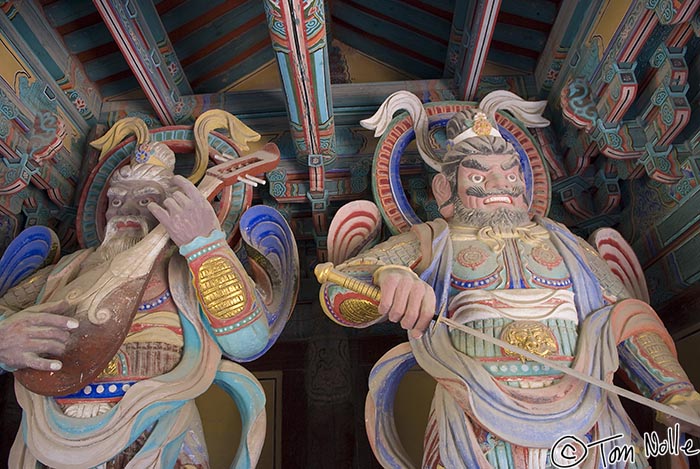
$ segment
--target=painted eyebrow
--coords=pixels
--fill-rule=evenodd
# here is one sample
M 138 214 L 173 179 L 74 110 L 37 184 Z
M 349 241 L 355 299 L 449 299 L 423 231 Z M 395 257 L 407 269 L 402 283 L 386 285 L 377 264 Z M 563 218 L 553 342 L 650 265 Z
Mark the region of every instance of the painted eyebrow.
M 481 164 L 481 163 L 474 159 L 464 159 L 460 164 L 462 167 L 480 170 L 483 171 L 488 171 L 490 167 L 487 167 Z
M 510 161 L 512 162 L 506 162 L 501 165 L 502 170 L 508 170 L 516 166 L 520 166 L 520 162 L 519 159 L 515 158 Z
M 127 194 L 127 190 L 119 188 L 114 187 L 110 187 L 107 191 L 107 196 L 119 196 L 123 197 Z
M 145 187 L 139 188 L 134 190 L 133 193 L 134 196 L 153 195 L 159 195 L 160 193 L 158 190 L 152 187 L 147 186 Z

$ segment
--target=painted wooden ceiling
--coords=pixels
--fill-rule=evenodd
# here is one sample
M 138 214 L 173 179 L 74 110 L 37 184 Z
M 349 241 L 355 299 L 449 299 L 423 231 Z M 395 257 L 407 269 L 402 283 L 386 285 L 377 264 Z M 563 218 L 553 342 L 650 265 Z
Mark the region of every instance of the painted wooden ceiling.
M 275 60 L 262 0 L 157 0 L 152 3 L 139 1 L 139 8 L 152 11 L 148 17 L 149 29 L 157 44 L 168 47 L 170 43 L 184 72 L 180 86 L 182 94 L 201 94 L 223 91 Z M 336 40 L 415 79 L 429 79 L 453 76 L 457 54 L 450 51 L 450 43 L 454 38 L 456 25 L 464 24 L 470 2 L 457 0 L 330 0 L 325 3 L 327 32 L 331 39 Z M 41 5 L 48 21 L 64 41 L 67 48 L 82 64 L 89 80 L 97 85 L 104 100 L 138 97 L 139 84 L 103 19 L 91 0 L 41 0 Z M 502 0 L 486 62 L 514 73 L 532 74 L 556 17 L 560 0 Z M 331 76 L 334 82 L 342 81 L 342 76 Z
M 700 87 L 700 0 L 659 1 L 451 0 L 0 0 L 0 44 L 7 50 L 0 99 L 7 103 L 0 114 L 0 250 L 4 234 L 35 224 L 59 224 L 62 238 L 76 242 L 74 198 L 98 156 L 86 149 L 86 141 L 124 116 L 144 118 L 151 126 L 188 124 L 208 109 L 223 109 L 237 116 L 280 148 L 283 158 L 260 197 L 286 213 L 311 259 L 324 259 L 330 217 L 347 201 L 373 197 L 370 170 L 377 139 L 360 125 L 391 93 L 404 88 L 424 101 L 477 100 L 493 89 L 508 89 L 528 99 L 546 99 L 550 127 L 537 132 L 552 183 L 550 217 L 586 234 L 601 226 L 618 226 L 636 249 L 652 285 L 668 285 L 657 289 L 657 304 L 698 282 L 696 207 L 700 196 Z M 423 165 L 414 152 L 402 159 L 401 174 L 413 205 L 424 207 L 429 190 Z

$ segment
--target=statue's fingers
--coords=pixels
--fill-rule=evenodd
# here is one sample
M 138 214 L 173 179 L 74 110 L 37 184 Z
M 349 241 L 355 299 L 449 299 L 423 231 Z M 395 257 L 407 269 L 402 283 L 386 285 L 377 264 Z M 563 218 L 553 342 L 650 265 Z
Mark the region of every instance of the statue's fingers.
M 435 295 L 432 289 L 426 287 L 421 303 L 420 316 L 412 332 L 412 336 L 415 338 L 420 338 L 429 325 L 435 313 L 436 303 Z
M 60 356 L 64 354 L 66 349 L 66 342 L 48 339 L 39 339 L 35 338 L 28 341 L 27 344 L 27 348 L 29 351 L 41 356 Z
M 49 340 L 58 342 L 63 344 L 67 343 L 70 337 L 70 333 L 68 330 L 55 327 L 35 327 L 31 329 L 30 335 L 32 339 L 39 340 Z
M 389 319 L 393 322 L 397 322 L 401 321 L 406 311 L 408 299 L 411 289 L 406 287 L 406 285 L 399 282 L 394 294 L 394 296 L 390 311 L 389 312 Z
M 61 361 L 53 359 L 44 358 L 32 352 L 27 352 L 24 356 L 24 367 L 30 368 L 38 370 L 49 371 L 57 371 L 61 369 L 63 365 Z
M 407 330 L 413 330 L 419 318 L 420 309 L 423 295 L 424 295 L 424 289 L 422 285 L 417 285 L 414 287 L 410 288 L 404 313 L 401 322 L 402 327 Z
M 167 197 L 163 202 L 163 204 L 168 211 L 171 216 L 181 211 L 182 209 L 179 203 L 173 198 L 171 197 Z
M 381 293 L 380 300 L 378 308 L 379 313 L 383 316 L 386 316 L 389 312 L 391 308 L 397 285 L 397 282 L 390 279 L 382 282 L 381 289 Z
M 170 219 L 170 214 L 162 207 L 154 202 L 150 202 L 147 207 L 154 217 L 162 224 L 166 225 Z
M 183 176 L 177 175 L 172 178 L 171 180 L 174 185 L 182 190 L 183 193 L 191 199 L 195 199 L 203 197 L 199 191 L 193 183 Z
M 173 195 L 182 206 L 192 206 L 196 211 L 205 210 L 209 210 L 213 212 L 213 209 L 208 201 L 204 196 L 189 180 L 183 178 L 178 184 L 180 191 L 175 192 Z
M 32 315 L 32 322 L 34 325 L 53 330 L 64 332 L 68 334 L 67 330 L 75 329 L 79 326 L 79 322 L 75 319 L 57 314 L 50 313 L 45 310 L 43 312 L 37 313 Z
M 191 204 L 191 199 L 190 199 L 182 192 L 177 192 L 173 193 L 171 197 L 172 197 L 177 201 L 180 206 L 185 206 Z

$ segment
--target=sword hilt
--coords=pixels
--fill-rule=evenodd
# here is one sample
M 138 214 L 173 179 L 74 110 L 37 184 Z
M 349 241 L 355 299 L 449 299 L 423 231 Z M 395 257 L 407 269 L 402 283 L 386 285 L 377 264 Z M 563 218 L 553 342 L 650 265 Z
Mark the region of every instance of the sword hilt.
M 380 289 L 375 286 L 364 282 L 334 269 L 334 265 L 330 262 L 326 262 L 315 267 L 314 272 L 320 284 L 327 282 L 335 284 L 368 297 L 376 301 L 380 301 L 381 296 Z M 439 313 L 432 316 L 435 322 L 434 326 L 440 322 L 441 314 Z
M 322 264 L 318 264 L 314 270 L 317 280 L 321 283 L 329 282 L 343 287 L 372 299 L 376 301 L 380 301 L 380 289 L 373 285 L 364 282 L 334 269 L 334 265 L 330 261 Z

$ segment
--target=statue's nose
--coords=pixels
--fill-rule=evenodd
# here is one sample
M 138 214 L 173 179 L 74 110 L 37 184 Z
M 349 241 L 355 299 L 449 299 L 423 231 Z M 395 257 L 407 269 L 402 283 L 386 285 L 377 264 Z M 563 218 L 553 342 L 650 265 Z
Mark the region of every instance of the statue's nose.
M 138 215 L 141 213 L 140 212 L 135 202 L 130 201 L 126 201 L 119 209 L 118 213 L 121 215 Z
M 503 174 L 497 173 L 492 173 L 487 177 L 486 186 L 487 189 L 503 189 L 509 187 L 509 183 Z

